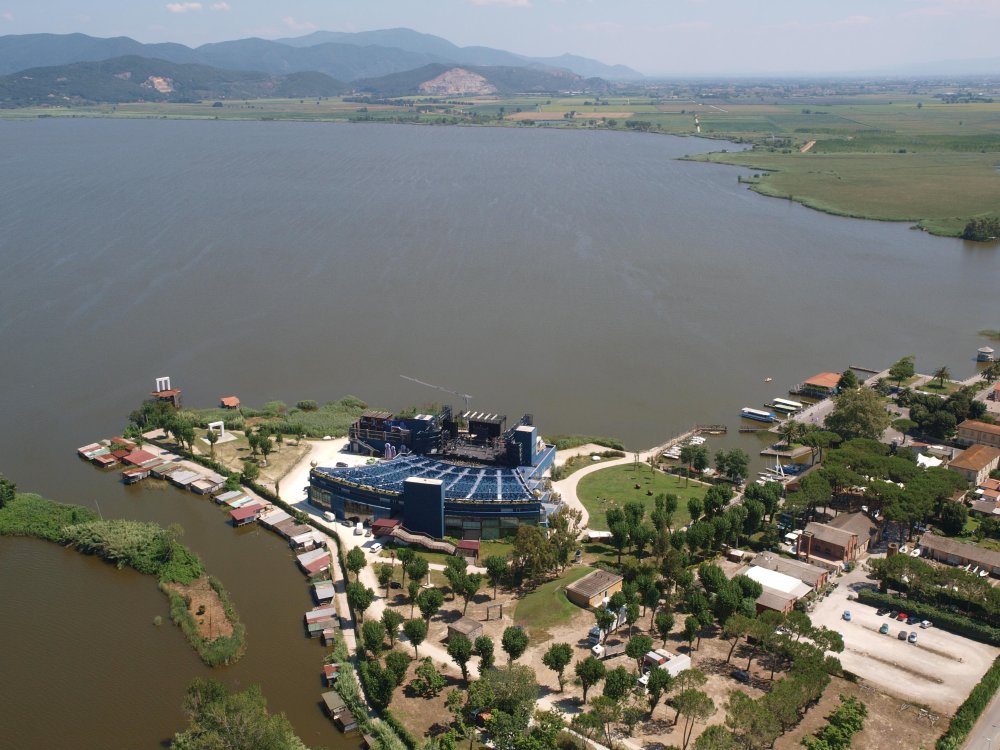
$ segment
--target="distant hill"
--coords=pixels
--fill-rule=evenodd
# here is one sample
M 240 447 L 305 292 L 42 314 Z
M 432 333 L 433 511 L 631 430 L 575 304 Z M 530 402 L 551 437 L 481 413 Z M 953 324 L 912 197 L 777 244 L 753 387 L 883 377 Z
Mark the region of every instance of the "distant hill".
M 585 79 L 568 71 L 498 66 L 459 66 L 436 63 L 413 70 L 353 82 L 353 86 L 360 92 L 389 97 L 420 95 L 435 96 L 454 96 L 478 94 L 555 93 L 573 90 L 599 93 L 608 90 L 609 84 L 601 79 Z
M 644 77 L 642 73 L 623 65 L 609 65 L 593 59 L 566 54 L 557 57 L 543 58 L 525 56 L 502 50 L 478 46 L 460 47 L 443 38 L 405 28 L 395 28 L 363 32 L 340 32 L 318 31 L 302 37 L 275 40 L 289 46 L 302 47 L 329 42 L 362 46 L 373 45 L 395 48 L 440 58 L 429 62 L 450 62 L 468 65 L 521 67 L 526 65 L 563 68 L 585 77 L 599 77 L 611 80 L 636 80 Z
M 345 81 L 383 76 L 414 69 L 433 63 L 509 67 L 562 68 L 585 77 L 640 78 L 641 74 L 623 66 L 608 66 L 596 61 L 568 55 L 547 59 L 525 57 L 508 52 L 484 47 L 459 47 L 444 39 L 404 28 L 357 33 L 317 32 L 306 37 L 275 41 L 253 38 L 209 44 L 194 49 L 178 44 L 144 44 L 126 37 L 104 39 L 78 34 L 40 34 L 0 36 L 0 75 L 31 68 L 108 59 L 132 55 L 180 63 L 194 63 L 235 70 L 253 70 L 279 75 L 297 72 L 317 71 Z
M 79 102 L 194 101 L 209 99 L 240 99 L 270 97 L 307 97 L 340 95 L 347 88 L 345 84 L 321 73 L 297 73 L 286 76 L 276 76 L 258 72 L 223 70 L 199 64 L 180 64 L 135 56 L 126 56 L 107 60 L 28 69 L 0 78 L 0 106 L 24 106 L 34 104 L 58 104 Z

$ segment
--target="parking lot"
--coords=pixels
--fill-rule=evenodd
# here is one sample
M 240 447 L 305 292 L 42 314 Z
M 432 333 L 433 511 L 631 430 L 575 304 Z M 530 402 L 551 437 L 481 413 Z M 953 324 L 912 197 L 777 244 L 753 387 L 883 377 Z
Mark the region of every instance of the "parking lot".
M 935 628 L 924 629 L 878 616 L 875 608 L 848 600 L 847 596 L 858 588 L 872 585 L 861 565 L 854 572 L 835 579 L 840 585 L 826 599 L 817 604 L 810 616 L 815 625 L 822 625 L 842 633 L 846 651 L 837 655 L 846 669 L 905 701 L 926 705 L 934 710 L 950 716 L 962 702 L 996 657 L 1000 650 Z M 897 638 L 898 632 L 905 629 L 907 634 L 916 630 L 919 639 L 913 644 Z M 889 634 L 879 634 L 879 627 L 889 622 Z M 842 619 L 844 610 L 850 610 L 853 619 L 849 622 Z

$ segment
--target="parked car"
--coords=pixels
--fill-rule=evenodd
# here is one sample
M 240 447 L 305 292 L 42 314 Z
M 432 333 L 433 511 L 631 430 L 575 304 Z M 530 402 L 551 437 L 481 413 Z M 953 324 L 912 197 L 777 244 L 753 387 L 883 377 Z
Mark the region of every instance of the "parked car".
M 889 614 L 889 618 L 895 620 L 898 614 L 898 610 L 890 610 Z
M 847 621 L 851 621 L 852 619 L 852 615 L 850 610 L 844 610 L 843 614 L 842 615 L 843 620 Z
M 912 631 L 909 635 L 908 640 L 911 643 L 916 643 L 918 638 L 918 635 L 916 631 Z
M 920 623 L 920 627 L 924 629 L 930 628 L 934 626 L 932 622 L 928 620 L 925 620 Z
M 348 464 L 344 462 L 339 461 L 334 465 L 338 468 L 344 468 L 348 467 Z
M 731 671 L 731 677 L 743 683 L 749 683 L 751 678 L 749 672 L 745 670 L 740 669 L 736 669 Z
M 328 522 L 333 522 L 337 519 L 334 513 L 330 511 L 325 511 L 323 514 L 324 519 Z
M 881 634 L 888 634 L 889 632 L 889 627 L 888 623 L 883 623 L 879 630 L 880 635 Z
M 909 616 L 904 612 L 900 612 L 896 619 L 900 622 L 907 622 Z
M 379 553 L 383 548 L 381 543 L 375 542 L 369 548 L 372 553 L 375 554 Z
M 897 637 L 900 640 L 906 640 L 907 636 L 907 631 L 903 630 L 900 630 Z
M 917 624 L 922 621 L 919 617 L 914 615 L 915 616 L 910 616 L 907 620 L 907 624 L 909 625 L 913 625 Z
M 884 608 L 879 608 L 876 613 L 878 617 L 885 616 L 890 610 L 887 608 L 882 607 Z

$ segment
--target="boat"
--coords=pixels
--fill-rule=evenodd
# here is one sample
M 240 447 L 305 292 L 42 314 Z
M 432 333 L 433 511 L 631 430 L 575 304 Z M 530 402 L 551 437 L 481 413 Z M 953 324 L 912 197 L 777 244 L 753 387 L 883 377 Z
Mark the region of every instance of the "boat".
M 778 419 L 774 412 L 759 410 L 748 407 L 744 407 L 741 411 L 741 416 L 744 418 L 762 422 L 772 423 L 778 421 Z
M 769 376 L 764 378 L 764 382 L 766 383 L 768 382 L 772 382 L 773 378 Z
M 783 415 L 791 415 L 800 411 L 796 408 L 781 404 L 776 400 L 772 402 L 764 405 Z
M 800 402 L 781 398 L 773 398 L 773 404 L 776 408 L 779 406 L 797 411 L 804 409 L 804 404 Z

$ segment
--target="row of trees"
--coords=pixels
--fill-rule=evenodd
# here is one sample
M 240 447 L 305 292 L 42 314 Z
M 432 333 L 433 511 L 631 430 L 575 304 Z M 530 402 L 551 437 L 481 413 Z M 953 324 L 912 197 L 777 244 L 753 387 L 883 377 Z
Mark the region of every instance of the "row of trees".
M 715 456 L 715 467 L 720 474 L 736 485 L 742 482 L 748 477 L 749 457 L 743 450 L 737 448 L 727 451 L 719 450 Z M 687 477 L 692 474 L 700 476 L 709 465 L 709 454 L 707 448 L 703 445 L 687 444 L 680 449 L 680 461 L 688 468 Z

